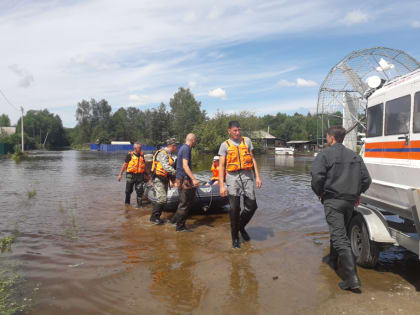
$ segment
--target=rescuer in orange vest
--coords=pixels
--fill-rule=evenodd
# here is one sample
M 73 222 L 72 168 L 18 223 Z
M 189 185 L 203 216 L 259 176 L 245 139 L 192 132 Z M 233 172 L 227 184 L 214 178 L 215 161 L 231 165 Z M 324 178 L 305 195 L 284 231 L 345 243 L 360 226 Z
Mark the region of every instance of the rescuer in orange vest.
M 255 182 L 258 189 L 262 185 L 256 161 L 253 154 L 253 145 L 249 138 L 241 136 L 241 131 L 239 121 L 230 121 L 228 127 L 229 139 L 223 142 L 220 147 L 218 155 L 220 156 L 219 165 L 219 177 L 220 195 L 224 196 L 228 195 L 230 206 L 230 216 L 232 240 L 233 248 L 240 248 L 239 233 L 241 234 L 244 241 L 249 241 L 250 237 L 245 230 L 245 226 L 249 223 L 257 208 L 254 184 L 254 173 L 255 175 Z M 240 202 L 240 198 L 243 194 L 244 204 L 244 209 L 241 213 Z M 224 184 L 225 180 L 225 170 L 226 172 L 226 178 L 227 190 Z
M 205 184 L 208 186 L 213 185 L 218 185 L 219 181 L 218 182 L 219 172 L 219 156 L 214 156 L 212 165 L 211 167 L 212 177 L 209 183 Z
M 118 181 L 120 181 L 123 173 L 126 169 L 126 187 L 125 191 L 126 195 L 125 200 L 125 204 L 130 204 L 130 198 L 134 187 L 137 195 L 137 204 L 138 208 L 141 208 L 142 204 L 143 187 L 145 180 L 149 179 L 149 175 L 147 172 L 145 165 L 144 155 L 142 151 L 142 145 L 137 142 L 134 145 L 134 150 L 128 153 L 118 176 Z

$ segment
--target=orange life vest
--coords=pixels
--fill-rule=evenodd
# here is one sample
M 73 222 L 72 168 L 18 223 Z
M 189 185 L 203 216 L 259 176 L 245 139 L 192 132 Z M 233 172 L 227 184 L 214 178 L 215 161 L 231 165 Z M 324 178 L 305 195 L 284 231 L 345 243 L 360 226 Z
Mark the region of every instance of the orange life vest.
M 153 159 L 152 167 L 151 171 L 155 174 L 162 177 L 168 177 L 168 172 L 162 167 L 162 163 L 158 161 L 157 160 L 156 158 L 159 153 L 160 152 L 164 152 L 168 157 L 169 163 L 172 167 L 174 164 L 174 162 L 171 156 L 165 149 L 161 149 L 154 154 Z
M 248 147 L 245 142 L 244 137 L 241 137 L 241 143 L 237 146 L 232 144 L 230 140 L 226 140 L 226 144 L 228 148 L 228 151 L 226 157 L 226 172 L 233 172 L 241 170 L 252 170 L 253 166 L 252 158 L 250 153 Z
M 133 173 L 135 174 L 144 173 L 145 169 L 145 165 L 144 156 L 143 152 L 140 153 L 140 156 L 136 156 L 133 151 L 128 153 L 131 155 L 131 159 L 127 167 L 127 173 Z
M 220 167 L 216 167 L 215 164 L 216 163 L 213 163 L 211 169 L 212 173 L 212 177 L 211 179 L 212 181 L 216 181 L 218 180 L 219 168 Z

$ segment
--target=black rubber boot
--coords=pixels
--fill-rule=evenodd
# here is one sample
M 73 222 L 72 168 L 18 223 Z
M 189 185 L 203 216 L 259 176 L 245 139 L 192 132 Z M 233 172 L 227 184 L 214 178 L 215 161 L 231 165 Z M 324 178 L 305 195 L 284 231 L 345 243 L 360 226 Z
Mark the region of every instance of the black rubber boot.
M 125 204 L 129 204 L 128 205 L 130 204 L 130 200 L 131 194 L 126 193 L 125 200 Z
M 250 237 L 248 233 L 246 232 L 245 227 L 250 221 L 254 214 L 257 208 L 256 200 L 254 200 L 250 199 L 245 196 L 244 197 L 244 209 L 240 215 L 240 219 L 239 230 L 244 240 L 245 241 L 249 241 Z
M 149 221 L 157 225 L 163 224 L 163 222 L 160 218 L 164 205 L 155 202 L 153 205 L 152 213 Z
M 360 279 L 357 274 L 356 266 L 354 257 L 350 248 L 344 252 L 339 254 L 338 259 L 338 263 L 340 271 L 339 273 L 343 275 L 344 279 L 343 281 L 339 282 L 339 287 L 343 290 L 355 290 L 360 289 L 361 285 Z
M 337 270 L 338 262 L 338 255 L 337 251 L 336 251 L 331 243 L 330 244 L 330 251 L 327 263 L 333 270 Z
M 239 236 L 240 214 L 240 197 L 233 196 L 229 196 L 230 210 L 229 212 L 231 228 L 232 243 L 232 247 L 235 248 L 240 248 Z
M 137 196 L 137 208 L 142 208 L 142 196 L 138 197 L 140 196 Z

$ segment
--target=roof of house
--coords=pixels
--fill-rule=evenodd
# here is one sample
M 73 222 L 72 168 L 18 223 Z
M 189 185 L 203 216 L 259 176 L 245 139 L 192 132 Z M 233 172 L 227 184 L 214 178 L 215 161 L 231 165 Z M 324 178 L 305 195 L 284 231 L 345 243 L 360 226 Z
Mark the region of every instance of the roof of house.
M 0 127 L 0 133 L 5 133 L 9 135 L 14 134 L 16 131 L 16 127 Z
M 259 131 L 255 131 L 251 132 L 251 138 L 254 139 L 276 139 L 276 137 L 263 130 L 257 130 Z

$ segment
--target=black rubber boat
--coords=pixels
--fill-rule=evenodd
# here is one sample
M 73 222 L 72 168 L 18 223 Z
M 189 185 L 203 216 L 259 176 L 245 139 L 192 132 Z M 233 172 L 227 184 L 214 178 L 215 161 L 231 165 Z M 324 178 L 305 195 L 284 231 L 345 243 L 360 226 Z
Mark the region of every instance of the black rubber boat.
M 219 191 L 219 186 L 217 185 L 208 186 L 204 185 L 197 186 L 193 208 L 190 210 L 194 212 L 198 211 L 219 210 L 225 207 L 228 203 L 228 197 L 221 197 Z M 179 196 L 177 188 L 169 188 L 167 196 L 167 205 L 164 210 L 172 211 L 176 210 L 179 203 Z M 146 184 L 144 193 L 149 201 L 154 202 L 156 198 L 155 192 L 151 184 Z

